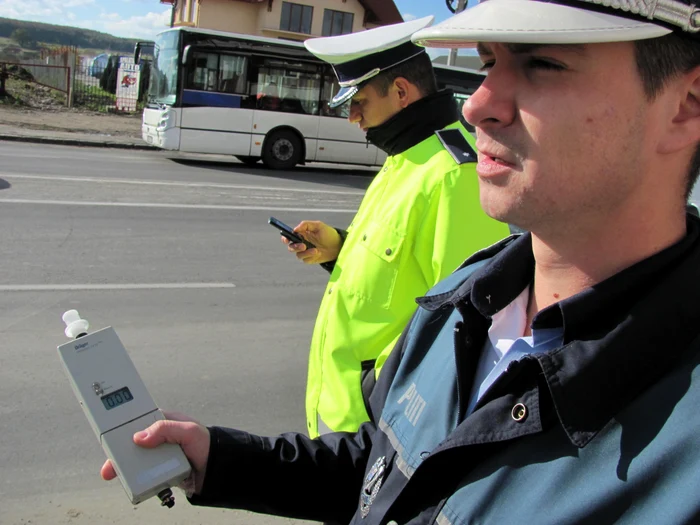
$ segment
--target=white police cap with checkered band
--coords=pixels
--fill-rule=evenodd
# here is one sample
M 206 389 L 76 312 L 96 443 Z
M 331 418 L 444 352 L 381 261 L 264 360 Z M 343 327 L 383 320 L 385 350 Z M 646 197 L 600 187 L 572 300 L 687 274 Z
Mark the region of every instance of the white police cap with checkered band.
M 337 36 L 308 39 L 304 43 L 309 51 L 322 60 L 332 65 L 341 88 L 328 105 L 335 107 L 349 100 L 365 83 L 378 74 L 426 51 L 425 49 L 412 43 L 411 36 L 417 31 L 430 25 L 435 17 L 429 16 L 407 22 L 380 27 L 360 32 Z
M 413 35 L 412 41 L 425 47 L 470 47 L 479 42 L 491 42 L 537 44 L 577 44 L 640 40 L 659 37 L 675 32 L 690 38 L 700 38 L 700 8 L 685 0 L 483 0 L 479 4 L 462 12 L 435 26 L 419 31 Z

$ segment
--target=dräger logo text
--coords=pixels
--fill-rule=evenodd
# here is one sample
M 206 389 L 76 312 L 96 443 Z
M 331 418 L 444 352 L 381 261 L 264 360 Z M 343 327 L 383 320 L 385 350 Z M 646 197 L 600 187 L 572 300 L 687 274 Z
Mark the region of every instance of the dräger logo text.
M 80 350 L 88 346 L 88 342 L 86 342 L 84 343 L 75 345 L 75 351 Z

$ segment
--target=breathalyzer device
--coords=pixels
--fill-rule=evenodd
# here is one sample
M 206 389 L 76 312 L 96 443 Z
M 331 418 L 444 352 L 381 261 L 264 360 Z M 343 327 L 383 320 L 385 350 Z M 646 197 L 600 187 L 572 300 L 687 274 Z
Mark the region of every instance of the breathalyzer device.
M 189 475 L 191 467 L 181 448 L 174 444 L 164 444 L 152 449 L 147 449 L 137 446 L 133 441 L 134 434 L 165 418 L 154 402 L 114 329 L 110 327 L 88 334 L 89 323 L 80 317 L 76 310 L 69 310 L 62 315 L 66 326 L 65 333 L 72 341 L 58 346 L 59 355 L 74 392 L 91 426 L 113 466 L 132 504 L 137 504 L 155 495 L 159 497 L 163 506 L 171 507 L 175 504 L 171 487 L 178 485 Z

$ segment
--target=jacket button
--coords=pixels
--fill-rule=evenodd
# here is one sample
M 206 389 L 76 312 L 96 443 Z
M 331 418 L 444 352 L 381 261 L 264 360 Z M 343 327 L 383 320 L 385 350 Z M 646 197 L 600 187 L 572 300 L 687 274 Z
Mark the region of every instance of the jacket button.
M 517 422 L 521 422 L 526 419 L 528 414 L 526 405 L 519 403 L 512 408 L 511 415 L 513 419 Z
M 385 166 L 383 169 L 384 172 L 388 171 L 388 167 Z
M 387 248 L 385 252 L 387 256 L 391 255 L 392 253 L 392 249 L 388 248 Z
M 328 293 L 329 295 L 331 294 L 333 289 L 332 288 L 332 287 L 328 289 Z
M 364 241 L 367 239 L 367 235 L 365 233 L 362 238 L 363 242 Z

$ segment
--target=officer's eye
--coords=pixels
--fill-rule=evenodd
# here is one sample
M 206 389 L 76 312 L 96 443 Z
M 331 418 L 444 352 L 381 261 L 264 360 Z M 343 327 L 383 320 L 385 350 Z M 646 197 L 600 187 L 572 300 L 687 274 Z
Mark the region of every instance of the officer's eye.
M 556 71 L 562 71 L 568 68 L 553 59 L 537 57 L 530 57 L 527 61 L 527 67 L 531 69 L 547 70 Z
M 550 58 L 534 57 L 528 57 L 525 65 L 529 69 L 560 71 L 567 69 L 564 65 L 555 60 Z M 479 70 L 483 72 L 488 72 L 495 64 L 496 60 L 484 60 L 482 67 Z

